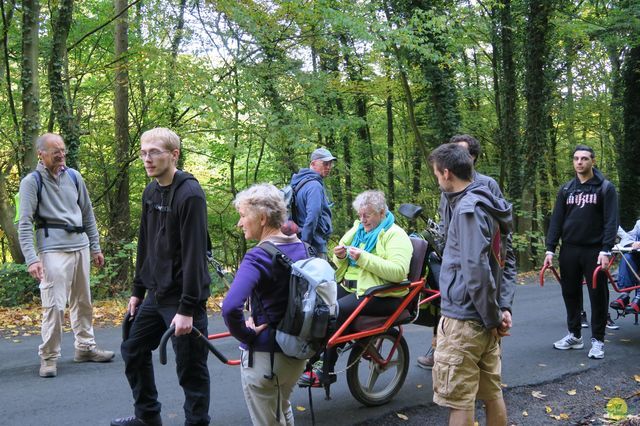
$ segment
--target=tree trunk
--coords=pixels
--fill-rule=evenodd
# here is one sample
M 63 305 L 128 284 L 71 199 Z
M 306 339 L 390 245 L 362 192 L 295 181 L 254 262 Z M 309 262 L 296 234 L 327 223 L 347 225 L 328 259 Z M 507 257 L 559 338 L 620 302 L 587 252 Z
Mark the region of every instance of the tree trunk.
M 67 150 L 67 165 L 74 168 L 78 167 L 77 159 L 80 142 L 79 137 L 80 133 L 79 126 L 73 112 L 71 102 L 67 97 L 69 80 L 63 77 L 68 59 L 66 43 L 71 25 L 74 4 L 74 0 L 60 0 L 57 11 L 52 11 L 52 29 L 53 33 L 48 71 L 48 78 L 53 111 L 61 130 L 61 135 L 65 142 Z
M 620 218 L 624 229 L 631 229 L 635 221 L 640 215 L 640 198 L 637 191 L 640 186 L 640 177 L 637 172 L 637 168 L 640 163 L 640 120 L 640 103 L 637 96 L 640 92 L 640 45 L 630 48 L 625 58 L 623 79 L 625 90 L 623 99 L 624 113 L 624 131 L 623 148 L 620 153 L 619 187 L 620 197 Z
M 38 60 L 39 52 L 39 23 L 40 7 L 39 0 L 23 0 L 22 52 L 22 70 L 21 79 L 23 116 L 22 121 L 22 138 L 20 160 L 25 170 L 33 170 L 37 162 L 35 143 L 40 131 L 40 121 L 39 116 L 40 108 Z
M 395 206 L 395 180 L 394 157 L 394 130 L 392 100 L 391 95 L 388 95 L 386 101 L 387 132 L 387 202 L 390 210 L 394 210 Z
M 115 155 L 116 164 L 126 164 L 130 157 L 130 145 L 128 111 L 129 97 L 128 92 L 129 80 L 127 55 L 128 51 L 128 21 L 127 0 L 115 0 L 115 9 L 116 15 L 122 13 L 116 21 L 115 32 L 115 85 L 114 89 L 115 141 Z M 129 197 L 129 175 L 128 168 L 124 168 L 115 176 L 116 182 L 114 183 L 115 195 L 109 198 L 110 202 L 109 253 L 113 256 L 122 250 L 123 246 L 130 242 L 132 237 Z M 131 259 L 127 256 L 114 256 L 114 261 L 118 263 L 116 267 L 117 273 L 115 280 L 118 289 L 126 289 L 128 285 L 129 271 L 131 264 Z
M 169 72 L 168 87 L 168 93 L 170 117 L 169 120 L 171 128 L 176 132 L 179 126 L 179 111 L 176 99 L 176 89 L 181 81 L 177 74 L 177 62 L 178 54 L 183 36 L 184 22 L 185 24 L 184 16 L 186 0 L 180 0 L 179 10 L 177 20 L 176 26 L 171 45 L 171 60 Z M 182 150 L 176 167 L 182 169 L 185 161 L 186 151 Z
M 519 118 L 517 106 L 517 80 L 514 59 L 514 49 L 513 32 L 514 24 L 510 6 L 511 0 L 502 0 L 501 17 L 501 32 L 502 70 L 504 81 L 502 92 L 503 96 L 503 115 L 504 119 L 502 128 L 503 142 L 505 144 L 506 160 L 508 167 L 508 179 L 507 192 L 511 200 L 520 200 L 522 193 L 522 162 L 520 157 L 521 147 L 519 133 Z
M 523 192 L 522 203 L 522 214 L 518 216 L 517 227 L 518 233 L 526 235 L 533 230 L 533 217 L 535 217 L 534 195 L 539 192 L 541 153 L 547 152 L 549 131 L 549 109 L 550 85 L 545 74 L 549 53 L 549 44 L 548 39 L 551 5 L 545 0 L 530 0 L 529 5 L 529 22 L 527 28 L 527 47 L 525 65 L 525 93 L 527 108 L 525 136 L 526 140 L 524 158 L 524 174 L 528 180 L 527 192 Z M 533 252 L 533 241 L 528 241 L 526 247 L 518 253 L 520 270 L 530 270 L 533 266 L 532 260 L 534 256 L 543 254 Z M 554 152 L 550 155 L 544 159 L 555 157 Z

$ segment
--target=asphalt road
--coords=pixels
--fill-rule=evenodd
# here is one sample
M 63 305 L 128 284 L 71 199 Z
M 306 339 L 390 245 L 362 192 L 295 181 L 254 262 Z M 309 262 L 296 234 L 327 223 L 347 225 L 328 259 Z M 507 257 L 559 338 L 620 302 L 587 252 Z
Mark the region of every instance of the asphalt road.
M 38 337 L 26 337 L 19 344 L 6 340 L 0 341 L 0 425 L 108 425 L 111 418 L 133 414 L 130 390 L 123 373 L 124 367 L 119 352 L 114 362 L 103 364 L 73 363 L 73 336 L 68 333 L 64 335 L 62 357 L 58 362 L 58 378 L 43 379 L 38 376 L 39 360 L 37 355 Z M 552 342 L 566 335 L 564 310 L 558 285 L 550 280 L 543 289 L 533 282 L 517 287 L 512 335 L 504 339 L 503 382 L 510 387 L 551 381 L 564 375 L 597 367 L 599 361 L 587 359 L 589 330 L 584 330 L 585 349 L 578 351 L 557 351 L 552 348 Z M 352 398 L 347 388 L 344 374 L 332 388 L 332 400 L 325 402 L 323 390 L 315 388 L 313 402 L 317 425 L 350 425 L 409 407 L 432 403 L 431 373 L 417 367 L 414 359 L 424 352 L 432 330 L 418 326 L 407 326 L 405 332 L 412 358 L 406 382 L 394 400 L 382 407 L 365 408 Z M 251 425 L 242 395 L 238 368 L 222 364 L 210 356 L 209 365 L 212 381 L 210 414 L 214 425 Z M 181 425 L 184 421 L 182 408 L 183 396 L 175 375 L 172 350 L 169 349 L 169 365 L 161 366 L 155 354 L 156 376 L 159 396 L 163 406 L 162 416 L 165 425 Z M 633 325 L 633 319 L 628 317 L 619 321 L 622 329 L 608 332 L 605 346 L 607 362 L 635 359 L 640 351 L 640 326 Z M 304 407 L 305 411 L 295 410 L 297 425 L 311 425 L 306 389 L 295 389 L 292 400 L 294 407 Z M 121 334 L 118 328 L 96 329 L 98 344 L 104 348 L 118 350 Z M 230 358 L 236 358 L 238 344 L 232 339 L 223 339 L 217 347 Z M 218 315 L 210 319 L 210 332 L 225 331 L 224 325 Z M 346 363 L 346 353 L 339 362 L 338 369 Z

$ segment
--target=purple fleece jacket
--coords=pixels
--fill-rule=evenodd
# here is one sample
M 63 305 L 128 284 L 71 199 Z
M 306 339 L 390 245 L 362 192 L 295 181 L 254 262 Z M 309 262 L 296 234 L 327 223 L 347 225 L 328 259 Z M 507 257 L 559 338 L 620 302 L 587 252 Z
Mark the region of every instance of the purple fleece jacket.
M 252 315 L 256 326 L 266 323 L 277 325 L 285 313 L 288 299 L 288 278 L 274 281 L 272 274 L 272 261 L 270 255 L 260 247 L 254 247 L 246 253 L 240 265 L 233 282 L 223 302 L 222 314 L 225 322 L 231 334 L 242 343 L 241 347 L 247 349 L 251 344 L 254 351 L 270 352 L 269 332 L 267 328 L 257 336 L 252 329 L 246 327 L 243 312 L 246 301 L 251 298 Z M 305 245 L 295 236 L 274 239 L 270 240 L 294 262 L 308 257 Z M 276 345 L 275 352 L 281 352 L 280 348 Z M 262 305 L 255 299 L 260 299 Z

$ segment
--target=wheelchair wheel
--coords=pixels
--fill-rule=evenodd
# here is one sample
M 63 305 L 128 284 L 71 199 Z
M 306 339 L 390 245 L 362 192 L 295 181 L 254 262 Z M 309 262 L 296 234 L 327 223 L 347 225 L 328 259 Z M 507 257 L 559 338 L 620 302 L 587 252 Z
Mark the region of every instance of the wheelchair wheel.
M 376 362 L 375 358 L 386 360 L 391 352 L 395 343 L 398 339 L 399 333 L 397 329 L 389 329 L 384 333 L 373 337 L 369 340 L 369 344 L 364 347 L 356 344 L 351 350 L 348 361 L 350 367 L 347 371 L 347 381 L 349 389 L 354 398 L 366 406 L 377 406 L 385 404 L 391 400 L 403 385 L 408 371 L 409 361 L 409 352 L 407 343 L 404 337 L 400 337 L 395 351 L 386 364 Z

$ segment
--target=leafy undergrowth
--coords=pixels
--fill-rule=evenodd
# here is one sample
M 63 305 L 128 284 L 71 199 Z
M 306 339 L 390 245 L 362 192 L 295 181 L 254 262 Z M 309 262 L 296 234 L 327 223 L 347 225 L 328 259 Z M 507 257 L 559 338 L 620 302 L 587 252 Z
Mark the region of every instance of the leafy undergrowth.
M 17 307 L 0 307 L 0 337 L 13 342 L 17 343 L 21 342 L 21 337 L 28 337 L 34 335 L 39 335 L 40 331 L 41 308 L 39 302 Z M 114 299 L 94 301 L 94 310 L 93 315 L 94 327 L 107 327 L 120 326 L 121 322 L 126 310 L 128 299 L 122 298 L 116 298 Z M 209 312 L 216 312 L 220 311 L 220 303 L 223 297 L 219 296 L 214 298 L 209 298 L 208 303 Z M 63 328 L 63 332 L 70 332 L 69 309 L 65 310 L 65 320 Z
M 610 363 L 576 374 L 567 375 L 551 382 L 510 388 L 505 386 L 504 395 L 508 413 L 508 425 L 529 426 L 564 425 L 599 425 L 640 426 L 640 369 L 634 361 L 633 365 L 621 366 L 616 363 Z M 433 404 L 410 407 L 361 424 L 359 426 L 424 425 L 438 425 L 447 424 L 448 411 Z M 619 398 L 625 401 L 628 408 L 626 418 L 619 420 L 608 418 L 607 405 L 612 398 Z M 486 421 L 481 403 L 478 403 L 476 412 L 477 420 L 476 425 L 485 425 Z

